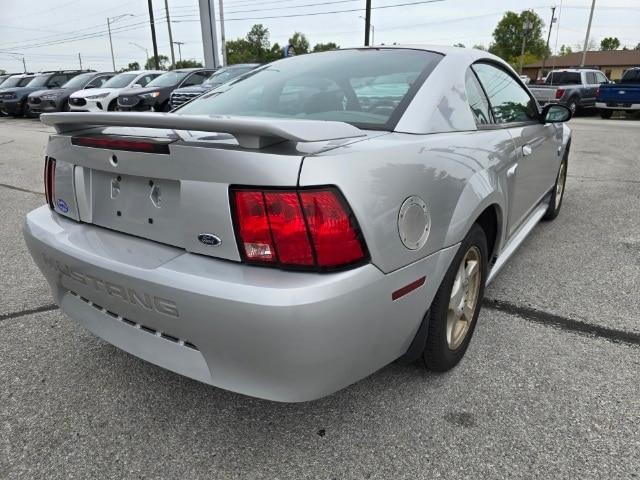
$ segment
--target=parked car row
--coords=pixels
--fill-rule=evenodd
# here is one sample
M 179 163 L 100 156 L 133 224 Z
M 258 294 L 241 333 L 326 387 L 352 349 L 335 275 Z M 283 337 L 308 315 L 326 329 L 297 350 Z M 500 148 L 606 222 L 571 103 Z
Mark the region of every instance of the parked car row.
M 549 73 L 542 84 L 530 85 L 530 90 L 541 105 L 552 103 L 557 103 L 567 106 L 573 114 L 582 109 L 590 109 L 597 108 L 603 118 L 610 118 L 615 110 L 633 113 L 640 111 L 640 66 L 626 71 L 619 83 L 615 83 L 609 80 L 603 72 L 593 69 L 570 69 L 556 70 Z
M 17 74 L 0 76 L 0 115 L 25 116 L 37 116 L 41 113 L 61 111 L 156 111 L 165 112 L 180 106 L 201 95 L 256 68 L 260 64 L 239 64 L 218 69 L 198 68 L 180 69 L 167 72 L 154 70 L 129 71 L 118 74 L 114 72 L 98 72 L 86 70 L 49 71 L 36 74 Z

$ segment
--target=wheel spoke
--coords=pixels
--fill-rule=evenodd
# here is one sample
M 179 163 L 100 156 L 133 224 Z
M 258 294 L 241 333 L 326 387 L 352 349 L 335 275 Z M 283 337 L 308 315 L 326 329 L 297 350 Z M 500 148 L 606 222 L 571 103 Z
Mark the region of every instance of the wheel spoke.
M 467 277 L 470 280 L 474 278 L 478 271 L 478 261 L 468 261 L 465 269 Z

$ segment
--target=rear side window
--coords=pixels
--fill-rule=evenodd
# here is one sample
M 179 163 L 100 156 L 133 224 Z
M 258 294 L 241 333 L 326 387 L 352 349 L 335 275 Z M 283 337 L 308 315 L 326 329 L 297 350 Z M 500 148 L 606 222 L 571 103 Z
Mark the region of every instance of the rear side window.
M 488 97 L 496 123 L 504 124 L 511 123 L 532 122 L 538 120 L 538 110 L 535 101 L 523 87 L 510 75 L 505 71 L 500 68 L 489 64 L 480 63 L 474 65 L 473 68 L 477 75 Z
M 603 84 L 608 83 L 608 81 L 606 77 L 603 73 L 599 72 L 595 72 L 597 84 Z
M 209 72 L 196 72 L 188 77 L 184 82 L 182 86 L 184 87 L 198 85 L 204 82 L 209 75 Z
M 627 70 L 622 77 L 620 84 L 621 83 L 640 83 L 640 69 L 634 69 L 632 70 Z
M 545 81 L 546 84 L 550 84 L 559 85 L 559 84 L 566 85 L 581 85 L 581 80 L 579 72 L 551 72 L 547 77 Z
M 491 116 L 489 104 L 480 84 L 472 70 L 468 68 L 465 81 L 468 102 L 477 125 L 485 125 L 491 123 Z
M 594 72 L 587 72 L 586 74 L 586 78 L 587 84 L 593 85 L 597 83 L 596 78 L 596 76 Z

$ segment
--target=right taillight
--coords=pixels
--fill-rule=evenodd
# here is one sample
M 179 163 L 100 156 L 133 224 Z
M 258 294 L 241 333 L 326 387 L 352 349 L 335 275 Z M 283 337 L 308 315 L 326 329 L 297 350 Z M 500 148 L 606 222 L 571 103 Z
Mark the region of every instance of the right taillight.
M 50 157 L 45 157 L 44 179 L 45 189 L 45 197 L 47 202 L 51 209 L 54 209 L 55 183 L 55 174 L 56 160 Z
M 248 263 L 277 266 L 283 268 L 318 270 L 334 270 L 361 263 L 369 257 L 357 222 L 345 200 L 335 187 L 295 190 L 278 190 L 231 188 L 231 196 L 236 234 L 243 260 Z
M 558 88 L 556 91 L 556 96 L 555 94 L 556 99 L 560 99 L 564 95 L 565 91 L 564 89 Z

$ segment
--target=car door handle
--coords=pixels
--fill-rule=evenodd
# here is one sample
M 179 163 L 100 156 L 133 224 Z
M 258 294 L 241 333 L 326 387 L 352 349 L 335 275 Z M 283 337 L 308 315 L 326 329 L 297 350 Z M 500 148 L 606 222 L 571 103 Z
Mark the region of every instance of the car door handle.
M 515 175 L 518 165 L 517 163 L 516 163 L 509 168 L 506 173 L 508 178 L 512 177 Z
M 522 152 L 523 156 L 528 156 L 532 154 L 532 147 L 529 145 L 524 145 L 522 148 Z

